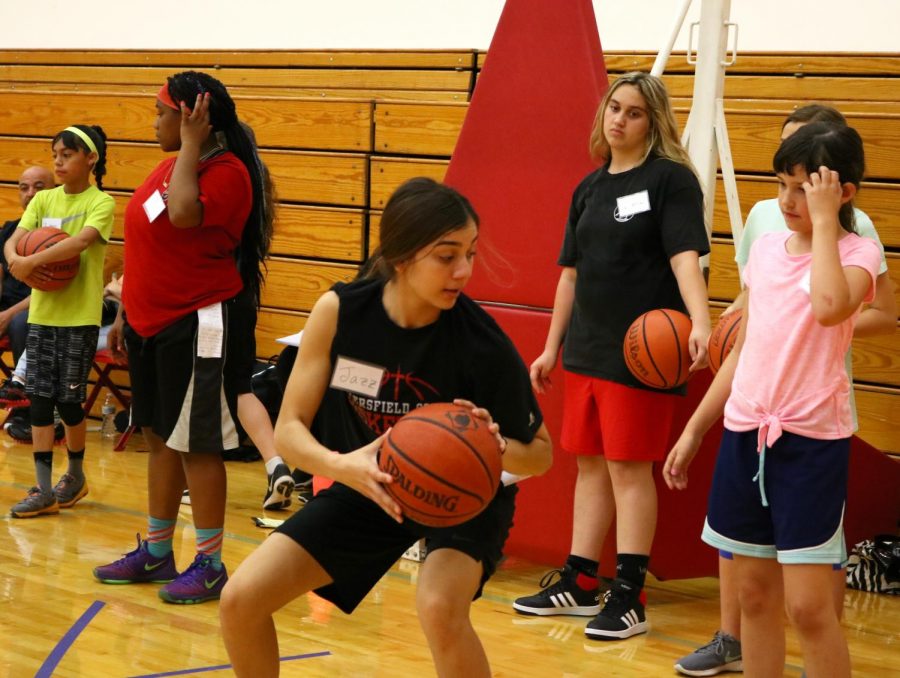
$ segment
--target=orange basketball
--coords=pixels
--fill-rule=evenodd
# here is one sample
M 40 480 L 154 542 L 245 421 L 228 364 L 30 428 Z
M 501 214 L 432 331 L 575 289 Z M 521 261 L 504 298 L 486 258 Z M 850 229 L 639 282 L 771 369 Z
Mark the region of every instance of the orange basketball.
M 642 314 L 631 325 L 626 334 L 623 348 L 626 365 L 637 379 L 648 386 L 660 389 L 672 389 L 686 382 L 689 376 L 689 368 L 692 363 L 689 352 L 689 340 L 692 324 L 688 316 L 678 311 L 670 309 L 655 309 Z
M 742 311 L 738 310 L 719 318 L 710 336 L 708 344 L 709 366 L 714 374 L 718 371 L 733 347 L 738 334 L 742 317 Z
M 50 291 L 57 290 L 66 286 L 78 275 L 80 263 L 80 256 L 76 255 L 67 259 L 45 265 L 45 269 L 53 279 L 49 281 L 39 280 L 31 276 L 26 281 L 30 287 L 44 291 Z M 21 256 L 29 256 L 46 249 L 68 238 L 68 234 L 61 230 L 53 227 L 40 227 L 28 233 L 17 242 L 16 247 L 17 254 Z
M 400 506 L 405 516 L 414 522 L 433 527 L 445 527 L 460 524 L 479 514 L 492 500 L 498 488 L 502 469 L 501 454 L 497 440 L 483 420 L 473 417 L 469 409 L 449 403 L 434 403 L 412 410 L 397 421 L 379 451 L 379 467 L 394 477 L 394 482 L 385 484 L 386 491 Z

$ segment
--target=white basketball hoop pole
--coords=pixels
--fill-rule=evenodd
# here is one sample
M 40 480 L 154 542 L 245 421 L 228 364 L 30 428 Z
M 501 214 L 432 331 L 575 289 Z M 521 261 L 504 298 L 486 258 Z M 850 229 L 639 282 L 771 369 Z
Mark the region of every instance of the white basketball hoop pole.
M 739 243 L 743 225 L 725 119 L 723 102 L 725 69 L 735 62 L 737 49 L 737 25 L 729 22 L 731 0 L 702 0 L 700 22 L 691 23 L 688 42 L 687 61 L 695 66 L 695 74 L 692 105 L 682 138 L 698 174 L 705 196 L 705 221 L 707 233 L 711 237 L 715 195 L 717 164 L 721 165 L 726 198 L 735 246 Z M 668 41 L 658 55 L 651 72 L 661 76 L 692 0 L 683 0 Z M 730 28 L 734 27 L 734 42 L 730 59 L 726 60 Z M 708 269 L 708 256 L 700 264 Z M 695 32 L 697 35 L 696 56 L 694 50 Z

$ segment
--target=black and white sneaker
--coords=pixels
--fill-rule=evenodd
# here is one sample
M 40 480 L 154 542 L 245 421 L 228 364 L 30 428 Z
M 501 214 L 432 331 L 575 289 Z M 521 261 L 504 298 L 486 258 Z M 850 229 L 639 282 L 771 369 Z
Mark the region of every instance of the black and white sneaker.
M 595 618 L 588 623 L 585 629 L 585 635 L 589 638 L 604 640 L 624 639 L 642 633 L 646 633 L 649 629 L 645 614 L 645 608 L 639 599 L 638 593 L 632 585 L 620 579 L 615 579 L 611 588 L 606 594 L 604 607 Z
M 288 508 L 291 503 L 291 495 L 293 494 L 295 483 L 294 479 L 288 466 L 284 464 L 278 464 L 275 469 L 274 473 L 268 476 L 268 484 L 266 493 L 263 504 L 263 509 L 278 510 L 283 510 Z
M 544 616 L 555 615 L 594 616 L 599 612 L 599 587 L 587 591 L 577 584 L 577 572 L 568 565 L 560 570 L 553 570 L 545 574 L 540 581 L 541 591 L 533 595 L 518 598 L 514 601 L 513 609 L 520 614 Z M 558 581 L 553 582 L 558 575 Z
M 313 479 L 312 475 L 299 469 L 294 469 L 291 474 L 295 482 L 295 495 L 299 504 L 304 505 L 313 497 Z

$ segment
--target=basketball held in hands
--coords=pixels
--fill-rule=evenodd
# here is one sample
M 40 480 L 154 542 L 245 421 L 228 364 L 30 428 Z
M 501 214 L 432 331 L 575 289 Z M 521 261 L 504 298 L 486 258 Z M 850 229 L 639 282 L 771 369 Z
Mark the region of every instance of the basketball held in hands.
M 670 309 L 654 309 L 639 316 L 631 325 L 626 333 L 623 349 L 626 365 L 635 378 L 647 386 L 659 389 L 672 389 L 685 383 L 689 377 L 689 369 L 692 363 L 689 350 L 689 339 L 692 327 L 691 319 L 682 312 Z
M 472 415 L 470 409 L 449 403 L 433 403 L 416 409 L 401 417 L 390 431 L 378 453 L 379 468 L 393 477 L 393 482 L 384 484 L 385 490 L 400 506 L 404 516 L 413 521 L 431 527 L 447 527 L 462 523 L 474 517 L 487 507 L 498 490 L 502 468 L 501 452 L 496 436 L 488 430 L 488 423 Z
M 80 255 L 76 255 L 67 259 L 53 262 L 42 266 L 43 270 L 51 276 L 50 280 L 37 279 L 33 274 L 25 281 L 30 287 L 43 291 L 52 291 L 60 289 L 66 286 L 78 275 L 80 264 Z M 29 232 L 16 243 L 16 252 L 21 256 L 29 256 L 47 249 L 68 238 L 68 234 L 57 228 L 45 226 Z

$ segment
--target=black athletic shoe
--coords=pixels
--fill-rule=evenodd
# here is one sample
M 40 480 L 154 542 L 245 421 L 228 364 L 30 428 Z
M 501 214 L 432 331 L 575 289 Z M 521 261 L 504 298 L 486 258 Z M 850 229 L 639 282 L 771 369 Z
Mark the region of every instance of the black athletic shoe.
M 15 440 L 22 443 L 32 443 L 32 432 L 30 423 L 13 423 L 6 429 L 8 434 Z M 62 423 L 57 423 L 54 428 L 54 443 L 61 443 L 65 438 L 65 431 Z
M 313 496 L 313 479 L 312 475 L 299 469 L 294 469 L 291 474 L 295 483 L 295 492 L 298 503 L 302 505 L 309 501 Z
M 29 404 L 29 399 L 25 391 L 25 384 L 10 378 L 5 380 L 0 387 L 0 402 L 8 406 L 20 406 Z
M 645 609 L 634 586 L 620 579 L 615 579 L 611 588 L 606 594 L 604 607 L 596 617 L 588 623 L 585 629 L 585 635 L 589 638 L 604 640 L 624 639 L 639 634 L 647 632 L 649 628 L 645 614 Z
M 599 598 L 599 587 L 589 590 L 582 589 L 577 583 L 577 572 L 567 565 L 563 569 L 550 571 L 543 576 L 540 582 L 542 590 L 535 594 L 515 599 L 513 609 L 520 614 L 544 616 L 557 615 L 594 616 L 600 611 Z M 558 581 L 553 582 L 558 575 Z
M 278 464 L 275 469 L 274 473 L 268 476 L 268 481 L 267 490 L 263 504 L 263 509 L 276 510 L 283 510 L 288 508 L 291 503 L 291 496 L 294 490 L 295 482 L 290 470 L 288 466 L 284 464 Z

